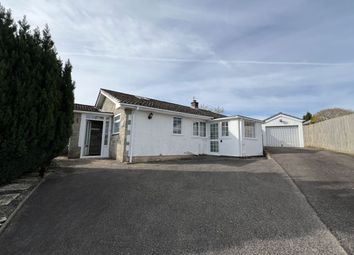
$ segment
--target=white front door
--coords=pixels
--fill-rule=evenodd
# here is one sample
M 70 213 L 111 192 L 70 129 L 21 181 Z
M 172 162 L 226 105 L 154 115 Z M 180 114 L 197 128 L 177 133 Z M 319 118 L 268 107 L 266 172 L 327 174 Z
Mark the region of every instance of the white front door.
M 210 154 L 214 154 L 218 155 L 219 153 L 219 123 L 211 123 L 210 126 L 210 133 L 209 150 Z
M 101 120 L 87 120 L 86 129 L 86 136 L 85 141 L 84 156 L 101 156 L 102 144 L 103 123 Z
M 81 151 L 81 157 L 109 157 L 109 148 L 111 128 L 111 116 L 106 116 L 91 114 L 83 114 L 81 121 L 80 134 L 79 143 L 82 148 Z

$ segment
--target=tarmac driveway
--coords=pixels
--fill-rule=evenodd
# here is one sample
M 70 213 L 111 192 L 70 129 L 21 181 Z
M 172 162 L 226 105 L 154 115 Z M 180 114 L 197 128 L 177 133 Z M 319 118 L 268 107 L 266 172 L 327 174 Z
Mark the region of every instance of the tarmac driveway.
M 101 160 L 102 164 L 85 161 L 77 162 L 76 167 L 69 167 L 59 170 L 45 181 L 27 201 L 0 236 L 0 254 L 346 254 L 337 240 L 320 220 L 303 195 L 279 166 L 272 160 L 254 159 L 203 158 L 199 160 L 188 160 L 155 164 L 115 165 Z
M 350 254 L 354 254 L 354 156 L 322 150 L 306 149 L 293 149 L 269 148 L 273 158 L 284 168 L 304 194 L 311 205 L 318 214 L 321 219 L 337 238 L 345 249 Z

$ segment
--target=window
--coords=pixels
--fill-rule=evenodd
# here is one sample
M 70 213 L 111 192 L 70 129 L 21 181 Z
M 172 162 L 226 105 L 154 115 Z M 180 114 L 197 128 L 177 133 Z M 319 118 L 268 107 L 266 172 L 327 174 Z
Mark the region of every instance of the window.
M 211 124 L 210 125 L 210 139 L 218 139 L 219 135 L 218 134 L 218 123 L 213 123 Z
M 217 141 L 210 141 L 210 152 L 219 152 L 219 142 Z
M 200 136 L 202 137 L 206 137 L 206 123 L 204 122 L 200 122 Z
M 244 137 L 249 138 L 256 138 L 255 127 L 255 122 L 248 121 L 244 121 Z
M 229 136 L 229 131 L 228 122 L 222 122 L 222 136 Z
M 199 122 L 194 122 L 193 125 L 193 136 L 198 136 L 199 134 Z
M 174 117 L 173 120 L 173 134 L 182 134 L 182 118 L 176 117 Z
M 120 129 L 120 114 L 119 114 L 115 116 L 114 115 L 113 128 L 113 133 L 115 134 L 119 133 Z

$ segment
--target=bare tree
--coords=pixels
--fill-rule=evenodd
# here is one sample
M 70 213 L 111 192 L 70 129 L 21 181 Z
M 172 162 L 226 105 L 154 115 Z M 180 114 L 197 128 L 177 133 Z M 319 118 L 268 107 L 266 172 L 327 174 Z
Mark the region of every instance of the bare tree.
M 214 112 L 220 114 L 224 113 L 224 108 L 219 106 L 215 107 L 213 107 L 205 105 L 202 105 L 198 108 Z
M 322 110 L 317 113 L 313 115 L 312 119 L 311 119 L 313 123 L 322 121 L 338 117 L 350 114 L 354 113 L 353 112 L 352 110 L 348 110 L 339 108 L 329 108 L 331 109 L 326 109 Z

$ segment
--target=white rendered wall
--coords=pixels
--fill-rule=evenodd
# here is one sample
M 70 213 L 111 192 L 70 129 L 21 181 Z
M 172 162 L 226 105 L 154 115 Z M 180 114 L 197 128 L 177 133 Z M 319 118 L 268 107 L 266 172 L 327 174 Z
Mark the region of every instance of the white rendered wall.
M 212 122 L 214 123 L 218 123 L 219 127 L 219 152 L 218 154 L 222 156 L 240 156 L 240 148 L 239 143 L 240 145 L 239 136 L 239 120 L 236 119 L 234 120 Z M 221 123 L 224 122 L 228 122 L 229 132 L 229 136 L 222 136 L 222 132 Z M 210 144 L 208 147 L 208 153 L 206 154 L 211 154 L 210 151 Z M 210 138 L 210 133 L 209 136 Z
M 295 119 L 285 115 L 280 114 L 272 119 L 269 119 L 271 120 L 265 122 L 262 126 L 263 140 L 264 146 L 267 146 L 266 141 L 266 127 L 292 126 L 296 126 L 298 127 L 298 131 L 299 137 L 298 136 L 299 142 L 299 147 L 304 147 L 303 128 L 302 120 Z
M 242 156 L 258 156 L 263 155 L 263 150 L 262 131 L 262 124 L 257 122 L 255 124 L 256 137 L 254 138 L 245 138 L 243 132 L 242 133 L 243 136 L 242 141 Z M 241 120 L 242 124 L 243 125 L 244 121 L 245 120 Z M 244 131 L 243 127 L 242 128 Z
M 224 156 L 249 157 L 247 156 L 258 156 L 263 155 L 262 130 L 261 123 L 255 123 L 256 138 L 245 138 L 243 130 L 244 130 L 243 126 L 244 120 L 242 119 L 234 119 L 232 120 L 225 120 L 217 121 L 219 125 L 219 152 L 217 155 Z M 225 137 L 221 136 L 221 122 L 228 122 L 229 128 L 229 136 Z M 210 146 L 208 143 L 208 151 L 206 154 L 216 155 L 217 154 L 210 153 Z M 214 120 L 212 123 L 217 123 Z M 207 142 L 210 143 L 210 140 Z
M 256 123 L 256 138 L 244 138 L 243 129 L 243 120 L 239 119 L 227 120 L 229 124 L 229 137 L 222 137 L 221 124 L 222 120 L 217 122 L 219 125 L 219 153 L 210 153 L 210 123 L 215 123 L 215 121 L 211 122 L 200 119 L 163 114 L 154 112 L 152 119 L 147 119 L 150 112 L 139 110 L 134 113 L 135 114 L 132 126 L 133 145 L 132 152 L 133 156 L 151 156 L 205 154 L 225 156 L 257 156 L 263 154 L 262 133 L 262 128 L 260 123 Z M 207 131 L 205 137 L 197 137 L 193 136 L 193 122 L 206 122 Z M 182 117 L 182 134 L 173 134 L 173 117 Z
M 205 154 L 209 150 L 208 143 L 208 124 L 207 127 L 207 137 L 194 137 L 192 132 L 193 130 L 193 121 L 203 122 L 205 120 L 182 117 L 182 134 L 173 134 L 173 117 L 179 117 L 181 116 L 176 116 L 158 113 L 154 112 L 152 119 L 147 119 L 150 112 L 138 110 L 134 113 L 135 115 L 132 128 L 133 130 L 132 134 L 134 138 L 133 146 L 132 150 L 133 156 L 152 156 L 175 155 Z

